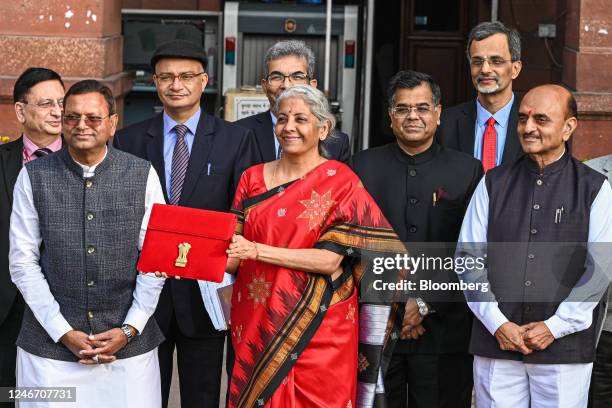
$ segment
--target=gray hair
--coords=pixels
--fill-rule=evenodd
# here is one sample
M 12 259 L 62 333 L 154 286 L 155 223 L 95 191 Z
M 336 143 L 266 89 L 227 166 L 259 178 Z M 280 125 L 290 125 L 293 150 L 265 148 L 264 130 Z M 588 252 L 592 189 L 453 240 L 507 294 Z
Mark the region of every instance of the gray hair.
M 264 72 L 266 77 L 269 73 L 268 70 L 268 66 L 271 60 L 286 56 L 294 56 L 300 58 L 304 58 L 307 64 L 307 74 L 310 79 L 314 79 L 315 61 L 315 57 L 313 51 L 307 46 L 305 42 L 296 40 L 279 41 L 267 50 L 264 61 Z
M 506 35 L 511 56 L 512 61 L 519 61 L 521 58 L 521 41 L 520 36 L 517 30 L 508 28 L 502 23 L 498 21 L 492 22 L 483 22 L 474 27 L 470 32 L 468 38 L 466 52 L 468 60 L 470 60 L 470 47 L 473 41 L 480 41 L 496 34 L 501 33 Z
M 317 88 L 306 85 L 297 85 L 287 89 L 280 94 L 275 103 L 275 112 L 278 112 L 281 104 L 285 100 L 291 98 L 301 98 L 309 108 L 311 112 L 318 120 L 321 128 L 327 121 L 329 124 L 329 130 L 325 140 L 319 142 L 319 152 L 323 157 L 330 158 L 329 153 L 325 146 L 331 143 L 336 142 L 338 138 L 335 134 L 336 118 L 334 114 L 330 111 L 329 103 L 325 95 Z

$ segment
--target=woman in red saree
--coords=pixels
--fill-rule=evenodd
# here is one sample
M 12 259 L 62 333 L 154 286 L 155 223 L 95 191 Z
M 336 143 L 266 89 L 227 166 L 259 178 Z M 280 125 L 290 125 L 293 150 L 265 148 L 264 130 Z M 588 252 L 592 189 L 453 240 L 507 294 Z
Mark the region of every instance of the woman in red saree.
M 386 253 L 403 252 L 404 248 L 377 206 L 354 173 L 343 163 L 325 159 L 319 152 L 319 145 L 333 129 L 334 117 L 329 113 L 326 97 L 313 87 L 297 86 L 285 91 L 277 101 L 278 120 L 276 130 L 284 154 L 280 160 L 252 167 L 243 174 L 238 187 L 233 207 L 239 218 L 240 235 L 235 235 L 228 251 L 230 270 L 238 268 L 232 299 L 231 336 L 236 356 L 230 387 L 229 407 L 356 407 L 357 379 L 358 372 L 367 377 L 359 388 L 365 399 L 373 399 L 379 371 L 370 369 L 380 364 L 380 353 L 371 351 L 382 344 L 387 330 L 390 308 L 369 310 L 383 318 L 368 320 L 362 331 L 370 337 L 369 352 L 358 352 L 358 285 L 364 270 L 356 259 L 362 251 Z

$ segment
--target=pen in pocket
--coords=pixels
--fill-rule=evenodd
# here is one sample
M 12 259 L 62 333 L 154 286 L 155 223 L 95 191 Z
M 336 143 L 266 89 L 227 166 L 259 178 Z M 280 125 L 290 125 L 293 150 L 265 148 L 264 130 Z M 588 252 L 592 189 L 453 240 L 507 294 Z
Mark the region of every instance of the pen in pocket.
M 207 165 L 207 175 L 210 176 L 211 172 L 211 165 L 210 161 Z

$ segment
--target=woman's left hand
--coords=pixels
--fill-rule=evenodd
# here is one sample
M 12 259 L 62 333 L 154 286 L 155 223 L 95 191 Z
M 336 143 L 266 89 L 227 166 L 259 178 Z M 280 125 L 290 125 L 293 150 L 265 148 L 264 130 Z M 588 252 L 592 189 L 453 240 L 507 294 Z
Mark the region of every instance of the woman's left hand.
M 232 258 L 237 258 L 243 260 L 255 260 L 258 258 L 258 254 L 257 243 L 249 241 L 240 235 L 234 234 L 232 238 L 231 242 L 227 251 L 228 256 Z

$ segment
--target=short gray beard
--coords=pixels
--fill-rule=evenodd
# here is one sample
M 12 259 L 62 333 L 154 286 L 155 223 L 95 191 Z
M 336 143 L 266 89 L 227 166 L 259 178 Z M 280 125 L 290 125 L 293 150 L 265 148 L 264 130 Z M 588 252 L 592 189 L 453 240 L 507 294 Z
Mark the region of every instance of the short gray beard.
M 493 94 L 497 93 L 500 89 L 500 87 L 499 83 L 496 82 L 496 83 L 495 87 L 491 88 L 489 87 L 485 87 L 478 85 L 477 88 L 478 92 L 482 94 Z

